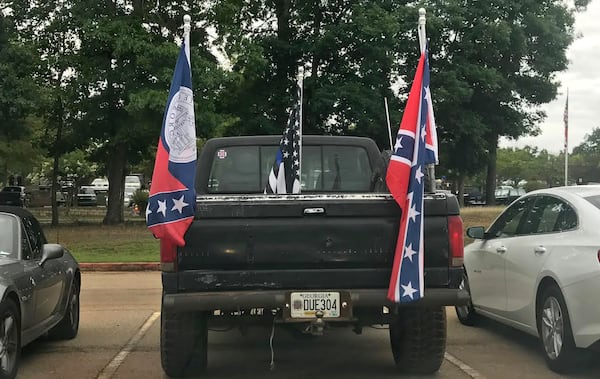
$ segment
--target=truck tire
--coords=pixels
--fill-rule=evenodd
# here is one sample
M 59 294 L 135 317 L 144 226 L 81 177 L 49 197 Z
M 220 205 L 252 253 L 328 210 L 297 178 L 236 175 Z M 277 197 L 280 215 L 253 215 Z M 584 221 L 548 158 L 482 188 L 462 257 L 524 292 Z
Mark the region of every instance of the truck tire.
M 392 352 L 397 368 L 405 373 L 416 374 L 432 374 L 438 371 L 444 358 L 446 343 L 446 315 L 444 307 L 430 309 L 411 308 L 401 309 L 389 326 L 390 339 Z
M 161 352 L 161 362 L 164 372 L 170 377 L 181 377 L 187 374 L 201 375 L 205 371 L 207 364 L 207 314 L 203 312 L 183 312 L 179 313 L 167 311 L 163 308 L 161 314 L 161 338 L 160 342 Z

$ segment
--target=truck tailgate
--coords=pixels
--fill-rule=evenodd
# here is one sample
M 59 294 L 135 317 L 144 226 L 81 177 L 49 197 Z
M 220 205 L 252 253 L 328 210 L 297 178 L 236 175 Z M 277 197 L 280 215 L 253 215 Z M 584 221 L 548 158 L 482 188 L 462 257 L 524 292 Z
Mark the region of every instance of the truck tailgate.
M 202 196 L 198 197 L 196 218 L 186 234 L 186 246 L 180 249 L 178 256 L 178 270 L 184 275 L 180 277 L 180 288 L 230 289 L 244 282 L 244 288 L 292 288 L 300 286 L 310 288 L 311 284 L 334 287 L 343 282 L 350 286 L 379 288 L 387 286 L 399 227 L 400 209 L 389 194 L 364 194 L 320 195 L 298 195 Z M 438 238 L 448 234 L 447 214 L 458 214 L 458 208 L 449 210 L 446 196 L 427 196 L 425 202 L 425 267 L 428 272 L 426 279 L 428 285 L 446 285 L 448 281 L 449 246 L 447 238 Z M 439 237 L 428 240 L 427 235 Z

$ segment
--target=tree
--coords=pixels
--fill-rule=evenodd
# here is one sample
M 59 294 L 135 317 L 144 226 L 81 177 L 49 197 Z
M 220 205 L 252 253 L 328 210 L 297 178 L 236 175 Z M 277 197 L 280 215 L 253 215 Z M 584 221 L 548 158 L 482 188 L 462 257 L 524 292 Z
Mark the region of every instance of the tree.
M 432 81 L 435 95 L 442 97 L 437 105 L 436 112 L 440 133 L 444 139 L 442 149 L 447 149 L 454 158 L 452 164 L 461 172 L 470 172 L 474 167 L 471 154 L 475 153 L 475 158 L 487 158 L 486 202 L 493 205 L 496 174 L 496 164 L 498 140 L 500 136 L 515 138 L 529 134 L 536 134 L 540 123 L 545 117 L 539 106 L 552 100 L 556 96 L 558 84 L 553 74 L 566 68 L 568 63 L 565 54 L 567 48 L 573 40 L 574 11 L 582 9 L 589 1 L 583 0 L 575 2 L 575 8 L 568 8 L 564 1 L 548 0 L 531 0 L 519 1 L 509 0 L 473 1 L 466 7 L 462 1 L 433 0 L 428 2 L 431 16 L 428 20 L 428 32 L 435 69 Z
M 175 42 L 181 33 L 178 29 L 182 24 L 182 18 L 185 13 L 190 13 L 193 20 L 201 20 L 202 8 L 199 1 L 162 1 L 158 4 L 141 1 L 125 2 L 109 0 L 99 1 L 78 1 L 73 8 L 81 43 L 76 66 L 79 89 L 78 104 L 82 113 L 77 127 L 81 138 L 87 138 L 94 147 L 93 157 L 97 160 L 104 162 L 109 182 L 109 204 L 103 223 L 110 224 L 123 222 L 124 179 L 129 167 L 143 160 L 158 139 L 165 104 L 178 48 Z M 215 107 L 213 103 L 222 81 L 216 59 L 207 49 L 208 44 L 205 29 L 193 29 L 191 38 L 192 64 L 196 109 L 196 126 L 201 131 L 214 128 L 220 119 L 213 111 Z
M 223 134 L 281 134 L 293 96 L 291 92 L 298 66 L 306 67 L 307 75 L 304 85 L 303 124 L 304 133 L 364 135 L 374 137 L 381 147 L 388 147 L 383 97 L 389 98 L 394 125 L 399 121 L 397 106 L 399 101 L 390 87 L 408 71 L 413 75 L 416 59 L 406 71 L 401 59 L 407 49 L 418 50 L 414 26 L 411 40 L 403 38 L 408 24 L 414 25 L 417 10 L 408 22 L 407 10 L 396 2 L 384 1 L 314 0 L 306 1 L 277 0 L 254 2 L 240 2 L 233 0 L 219 0 L 210 12 L 225 53 L 230 62 L 233 73 L 220 102 L 222 113 L 234 115 L 233 122 L 226 127 Z
M 573 153 L 569 160 L 569 170 L 570 176 L 579 182 L 585 183 L 590 182 L 600 182 L 600 128 L 596 127 L 590 133 L 585 136 L 584 141 L 573 149 Z
M 16 26 L 13 17 L 9 16 L 10 12 L 3 11 L 10 5 L 0 1 L 0 140 L 0 180 L 5 183 L 10 174 L 24 174 L 38 157 L 38 153 L 29 141 L 32 131 L 33 119 L 29 117 L 34 107 L 38 92 L 38 88 L 31 79 L 35 65 L 35 55 L 30 47 L 21 43 L 18 38 Z
M 52 204 L 52 225 L 57 225 L 59 221 L 56 194 L 60 188 L 58 177 L 61 171 L 60 160 L 63 155 L 75 148 L 72 126 L 78 112 L 76 106 L 73 81 L 75 75 L 73 61 L 78 49 L 78 41 L 71 11 L 73 4 L 73 0 L 47 0 L 47 1 L 13 2 L 12 7 L 16 19 L 20 23 L 19 32 L 21 41 L 36 50 L 36 55 L 33 61 L 36 67 L 33 77 L 40 89 L 36 104 L 36 114 L 41 118 L 43 130 L 35 139 L 37 145 L 49 153 L 53 161 L 51 178 L 52 188 L 51 192 Z

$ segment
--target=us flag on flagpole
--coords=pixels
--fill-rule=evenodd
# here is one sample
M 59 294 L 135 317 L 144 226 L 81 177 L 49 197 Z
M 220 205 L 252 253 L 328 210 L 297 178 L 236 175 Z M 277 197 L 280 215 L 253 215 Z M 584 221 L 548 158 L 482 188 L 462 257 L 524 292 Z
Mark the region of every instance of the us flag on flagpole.
M 289 116 L 286 128 L 281 139 L 278 151 L 272 168 L 269 174 L 268 181 L 264 193 L 269 194 L 275 194 L 300 193 L 300 177 L 301 145 L 301 83 L 297 87 L 297 98 Z
M 426 165 L 438 163 L 437 136 L 433 112 L 430 88 L 429 64 L 426 49 L 421 55 L 402 119 L 394 148 L 386 174 L 386 181 L 392 195 L 402 210 L 400 225 L 388 293 L 388 297 L 391 301 L 403 303 L 419 300 L 424 294 L 424 259 L 423 226 L 424 185 Z
M 161 243 L 166 242 L 178 246 L 185 246 L 184 235 L 194 218 L 196 201 L 195 188 L 195 178 L 197 154 L 193 95 L 192 88 L 189 44 L 184 41 L 181 48 L 174 72 L 166 107 L 156 155 L 154 168 L 146 213 L 147 225 L 156 238 L 161 239 Z

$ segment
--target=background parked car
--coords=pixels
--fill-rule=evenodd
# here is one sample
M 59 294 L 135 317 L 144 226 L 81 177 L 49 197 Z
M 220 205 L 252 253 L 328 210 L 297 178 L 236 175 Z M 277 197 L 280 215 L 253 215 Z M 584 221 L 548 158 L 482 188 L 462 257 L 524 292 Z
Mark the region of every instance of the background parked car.
M 109 185 L 109 181 L 105 178 L 96 178 L 91 182 L 90 186 L 96 191 L 108 191 Z
M 518 198 L 526 194 L 526 191 L 522 188 L 516 188 L 509 186 L 504 185 L 496 188 L 495 193 L 495 200 L 497 204 L 507 204 L 507 205 L 511 203 Z
M 12 205 L 16 206 L 25 207 L 29 205 L 29 194 L 24 186 L 5 186 L 0 192 L 0 204 L 5 205 Z
M 467 229 L 467 235 L 476 241 L 465 247 L 464 256 L 465 275 L 462 283 L 471 293 L 470 305 L 455 308 L 459 319 L 465 325 L 473 325 L 481 314 L 539 337 L 545 358 L 550 368 L 556 371 L 563 371 L 571 367 L 576 361 L 578 348 L 592 348 L 600 345 L 600 250 L 600 235 L 597 230 L 600 223 L 600 186 L 572 186 L 545 189 L 530 192 L 508 206 L 484 233 L 484 227 L 472 227 Z
M 21 348 L 41 336 L 48 334 L 54 338 L 71 339 L 78 335 L 79 321 L 79 294 L 81 279 L 78 264 L 69 251 L 56 244 L 48 244 L 44 234 L 37 220 L 25 209 L 8 206 L 0 206 L 0 290 L 0 373 L 0 377 L 11 379 L 17 375 Z
M 93 186 L 82 186 L 77 194 L 77 206 L 96 206 L 98 205 L 97 201 L 97 197 Z

